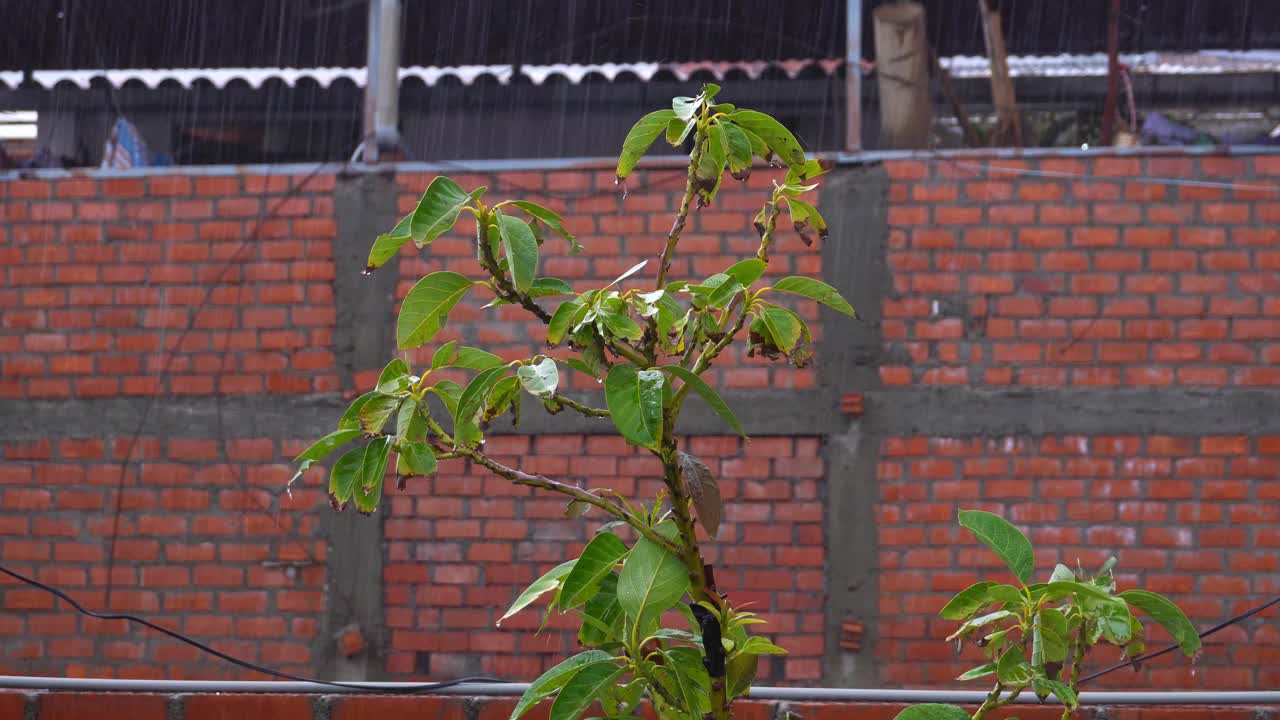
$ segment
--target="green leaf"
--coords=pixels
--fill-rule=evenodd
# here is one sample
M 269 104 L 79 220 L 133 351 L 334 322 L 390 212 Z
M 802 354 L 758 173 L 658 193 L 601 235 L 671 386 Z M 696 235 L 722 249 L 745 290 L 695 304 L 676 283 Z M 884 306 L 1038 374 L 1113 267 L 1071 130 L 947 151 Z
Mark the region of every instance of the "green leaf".
M 554 313 L 548 325 L 547 336 L 547 345 L 553 347 L 559 345 L 570 330 L 582 321 L 589 309 L 579 298 L 561 304 Z
M 606 403 L 614 423 L 627 442 L 656 450 L 662 434 L 663 390 L 663 376 L 660 370 L 640 370 L 631 364 L 617 364 L 610 369 L 605 381 Z
M 697 98 L 682 96 L 672 98 L 672 109 L 674 118 L 683 121 L 688 121 L 692 119 L 703 98 L 701 95 Z
M 397 465 L 397 474 L 403 476 L 429 476 L 437 472 L 437 460 L 431 448 L 424 443 L 415 441 L 405 441 L 400 444 Z
M 352 497 L 357 510 L 363 514 L 370 514 L 376 510 L 382 495 L 382 488 L 391 449 L 392 437 L 379 437 L 370 442 L 366 449 Z
M 609 335 L 619 338 L 638 340 L 643 336 L 643 329 L 629 316 L 621 312 L 612 312 L 601 309 L 598 313 L 598 317 L 603 323 Z
M 752 144 L 744 131 L 733 123 L 721 123 L 727 143 L 727 166 L 731 174 L 738 179 L 745 179 L 752 166 L 753 160 Z
M 313 444 L 292 460 L 296 463 L 307 461 L 313 462 L 323 458 L 339 447 L 361 436 L 361 430 L 340 430 L 330 433 Z
M 411 349 L 428 342 L 443 326 L 449 312 L 475 283 L 458 273 L 443 271 L 430 274 L 418 281 L 410 290 L 401 307 L 397 322 L 397 344 L 400 349 Z
M 396 433 L 397 438 L 405 440 L 416 440 L 425 437 L 425 423 L 422 418 L 417 402 L 410 398 L 406 398 L 399 408 L 397 416 Z
M 995 673 L 997 667 L 995 663 L 989 663 L 973 668 L 960 675 L 956 679 L 962 681 L 966 681 L 985 677 Z
M 596 647 L 618 639 L 621 633 L 622 623 L 625 615 L 617 598 L 617 590 L 618 574 L 609 572 L 603 579 L 597 592 L 588 599 L 582 612 L 583 624 L 578 634 L 579 642 L 586 647 Z
M 1006 520 L 990 512 L 969 510 L 960 510 L 959 515 L 959 523 L 973 532 L 976 537 L 1002 559 L 1013 574 L 1024 583 L 1029 579 L 1034 565 L 1034 551 L 1030 542 L 1019 530 Z
M 344 413 L 337 426 L 337 430 L 360 430 L 361 426 L 360 419 L 360 412 L 367 402 L 379 394 L 375 391 L 371 391 L 362 395 L 352 402 L 348 408 Z
M 677 117 L 671 119 L 666 127 L 665 134 L 665 138 L 668 143 L 675 147 L 679 147 L 685 141 L 689 134 L 696 126 L 697 122 L 691 119 L 686 121 Z
M 702 655 L 696 648 L 685 646 L 674 646 L 665 650 L 663 654 L 666 658 L 665 668 L 676 685 L 676 695 L 684 700 L 685 707 L 693 717 L 700 717 L 710 709 L 710 690 L 711 682 L 702 660 Z
M 573 569 L 564 580 L 558 605 L 562 609 L 569 609 L 585 603 L 598 589 L 603 579 L 613 571 L 614 567 L 627 552 L 627 547 L 615 534 L 606 532 L 598 534 L 587 544 Z
M 611 661 L 607 663 L 594 663 L 586 665 L 572 675 L 558 693 L 551 706 L 549 720 L 578 720 L 593 702 L 626 670 Z
M 458 348 L 456 358 L 452 361 L 451 366 L 475 370 L 487 370 L 504 364 L 503 360 L 499 357 L 486 351 L 471 347 L 463 346 Z
M 1090 583 L 1083 583 L 1075 581 L 1059 581 L 1050 583 L 1045 586 L 1045 595 L 1051 600 L 1057 600 L 1073 594 L 1105 601 L 1111 601 L 1115 599 L 1102 589 Z
M 1103 636 L 1107 642 L 1119 646 L 1127 645 L 1132 638 L 1131 628 L 1133 619 L 1128 606 L 1122 603 L 1103 603 L 1098 606 L 1098 622 Z
M 542 277 L 535 279 L 527 294 L 532 298 L 550 297 L 568 295 L 574 294 L 572 287 L 568 282 L 557 278 Z
M 518 368 L 517 375 L 520 383 L 527 392 L 536 397 L 547 398 L 555 395 L 558 385 L 558 371 L 555 361 L 550 358 L 544 358 L 541 362 L 533 366 L 526 365 Z
M 829 164 L 824 166 L 822 161 L 815 159 L 809 159 L 802 164 L 789 167 L 784 180 L 784 185 L 794 185 L 809 180 L 811 180 L 824 174 L 829 171 Z
M 723 128 L 718 125 L 713 125 L 708 128 L 706 137 L 702 139 L 702 151 L 695 172 L 695 189 L 698 199 L 698 206 L 702 207 L 711 204 L 720 186 L 727 161 L 727 143 Z
M 1033 688 L 1037 694 L 1046 697 L 1050 694 L 1056 696 L 1061 703 L 1070 709 L 1074 709 L 1078 704 L 1078 699 L 1074 691 L 1066 683 L 1046 678 L 1035 678 L 1032 682 Z
M 450 341 L 436 349 L 433 355 L 431 365 L 431 370 L 436 370 L 445 367 L 450 366 L 453 362 L 457 355 L 456 349 L 457 341 Z
M 1013 645 L 1006 650 L 997 662 L 997 676 L 1002 683 L 1014 686 L 1027 685 L 1034 675 L 1031 666 L 1027 664 L 1019 646 Z
M 593 665 L 605 664 L 614 665 L 613 656 L 598 650 L 591 650 L 571 657 L 546 671 L 527 688 L 510 716 L 510 720 L 516 720 L 535 705 L 566 685 L 575 674 L 584 668 Z
M 730 698 L 738 697 L 747 693 L 757 671 L 759 655 L 735 655 L 728 660 L 726 671 L 726 687 Z
M 764 140 L 754 133 L 742 126 L 735 124 L 733 125 L 744 134 L 750 144 L 752 155 L 766 161 L 770 160 L 771 152 Z M 725 123 L 726 127 L 733 123 Z
M 811 246 L 813 242 L 809 234 L 810 230 L 816 231 L 820 240 L 826 240 L 829 235 L 827 223 L 816 207 L 793 197 L 787 197 L 788 210 L 794 229 L 801 237 L 806 246 Z
M 694 504 L 698 521 L 713 539 L 717 536 L 723 512 L 723 503 L 718 483 L 707 465 L 697 458 L 687 453 L 678 452 L 677 457 L 680 468 L 684 491 Z
M 545 224 L 570 244 L 569 255 L 576 255 L 583 249 L 573 234 L 569 233 L 563 224 L 563 218 L 555 212 L 536 203 L 522 200 L 512 200 L 507 203 L 516 206 L 530 216 Z
M 999 610 L 970 620 L 961 625 L 960 628 L 946 639 L 950 640 L 961 637 L 975 629 L 979 628 L 994 622 L 1005 619 L 1015 617 L 1015 613 L 1003 610 Z
M 516 402 L 520 392 L 520 384 L 518 378 L 514 376 L 500 378 L 493 386 L 487 397 L 482 415 L 483 422 L 488 422 L 503 414 Z
M 799 143 L 791 132 L 775 119 L 766 114 L 750 110 L 738 110 L 730 115 L 731 121 L 761 138 L 776 155 L 788 166 L 803 165 L 805 161 L 805 154 Z
M 366 264 L 366 274 L 375 270 L 382 266 L 392 258 L 396 256 L 400 250 L 411 238 L 408 233 L 397 235 L 393 233 L 379 235 L 372 246 Z
M 968 711 L 953 705 L 925 703 L 910 706 L 901 711 L 893 720 L 969 720 L 970 716 Z
M 1015 586 L 1004 584 L 997 584 L 989 589 L 988 594 L 993 601 L 1018 605 L 1023 603 L 1025 598 L 1021 591 Z
M 514 615 L 537 600 L 541 596 L 560 587 L 562 579 L 571 572 L 577 560 L 570 560 L 555 567 L 529 585 L 517 598 L 496 624 L 500 626 L 502 621 Z
M 777 347 L 784 352 L 791 352 L 798 345 L 802 332 L 802 321 L 791 311 L 778 307 L 765 307 L 761 312 L 761 319 L 767 328 Z
M 483 193 L 486 188 L 480 188 L 469 194 L 449 178 L 438 175 L 430 184 L 410 217 L 409 231 L 414 242 L 420 248 L 453 227 L 463 207 Z
M 688 571 L 681 560 L 661 546 L 646 538 L 641 538 L 634 546 L 623 565 L 618 585 L 618 599 L 627 615 L 641 625 L 648 619 L 656 617 L 679 601 L 689 587 Z
M 455 418 L 456 422 L 458 404 L 463 390 L 461 386 L 454 382 L 449 380 L 440 380 L 427 389 L 440 397 L 451 417 Z
M 1057 564 L 1050 578 L 1050 583 L 1069 581 L 1075 581 L 1076 577 L 1073 571 L 1063 564 Z
M 409 383 L 410 368 L 402 358 L 394 358 L 384 368 L 377 382 L 376 391 L 385 395 L 392 395 L 401 391 L 408 387 Z
M 1032 629 L 1032 641 L 1031 664 L 1038 667 L 1043 667 L 1046 663 L 1061 662 L 1065 660 L 1067 650 L 1065 640 L 1043 618 L 1041 613 L 1037 612 L 1033 618 Z
M 1163 596 L 1153 592 L 1135 589 L 1120 593 L 1119 597 L 1148 615 L 1162 627 L 1177 641 L 1182 652 L 1190 658 L 1201 648 L 1201 640 L 1194 626 L 1180 608 Z
M 647 265 L 648 260 L 643 260 L 630 268 L 619 276 L 603 289 L 607 289 L 617 284 L 630 277 L 642 269 Z
M 763 274 L 767 266 L 765 262 L 757 258 L 749 258 L 736 263 L 726 270 L 725 273 L 736 280 L 744 287 L 749 287 L 759 279 Z
M 494 210 L 493 214 L 497 222 L 504 245 L 514 286 L 518 292 L 525 293 L 529 291 L 537 274 L 539 250 L 535 236 L 526 223 L 516 218 L 504 214 L 499 210 Z
M 371 435 L 381 432 L 387 421 L 399 406 L 402 401 L 399 397 L 388 395 L 376 395 L 363 405 L 359 412 L 360 425 L 364 432 Z
M 625 139 L 616 170 L 616 177 L 620 181 L 626 178 L 654 141 L 665 132 L 667 126 L 671 119 L 677 117 L 673 110 L 658 110 L 643 117 L 632 127 Z
M 723 275 L 724 280 L 719 280 L 707 297 L 707 305 L 714 308 L 723 309 L 729 304 L 732 298 L 745 290 L 744 286 L 735 279 L 727 275 Z M 721 274 L 713 277 L 721 277 Z
M 331 505 L 337 510 L 343 510 L 351 498 L 364 461 L 366 447 L 362 446 L 353 449 L 341 456 L 334 464 L 331 470 L 329 486 L 329 494 Z
M 970 586 L 953 597 L 938 613 L 941 618 L 951 620 L 961 620 L 992 603 L 992 599 L 989 595 L 987 590 L 997 584 L 991 581 L 981 581 Z
M 461 394 L 455 419 L 455 441 L 462 445 L 471 445 L 473 439 L 478 433 L 478 417 L 483 410 L 487 394 L 509 368 L 504 365 L 486 370 L 475 376 Z
M 754 636 L 749 638 L 738 650 L 737 652 L 761 655 L 764 654 L 787 654 L 788 651 L 771 643 L 763 637 L 758 636 Z
M 855 311 L 836 289 L 818 280 L 801 276 L 791 276 L 778 281 L 771 289 L 775 291 L 799 295 L 818 302 L 851 317 L 857 317 Z
M 691 371 L 679 365 L 667 365 L 661 367 L 661 370 L 675 376 L 691 387 L 715 413 L 720 417 L 743 438 L 747 437 L 744 429 L 732 411 L 714 389 L 697 375 Z

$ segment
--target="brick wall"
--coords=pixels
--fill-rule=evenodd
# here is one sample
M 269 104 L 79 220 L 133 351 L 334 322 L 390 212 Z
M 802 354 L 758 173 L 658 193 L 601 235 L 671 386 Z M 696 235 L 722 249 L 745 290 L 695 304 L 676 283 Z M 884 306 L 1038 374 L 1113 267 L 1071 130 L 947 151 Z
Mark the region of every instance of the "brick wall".
M 0 181 L 0 274 L 0 396 L 44 414 L 25 430 L 5 434 L 0 474 L 0 558 L 8 566 L 64 588 L 90 607 L 135 612 L 249 660 L 300 673 L 318 673 L 333 642 L 325 614 L 352 601 L 326 592 L 325 477 L 319 469 L 286 494 L 290 459 L 310 438 L 283 425 L 228 427 L 282 396 L 349 396 L 372 385 L 381 366 L 354 366 L 355 386 L 341 387 L 342 350 L 334 346 L 335 276 L 360 267 L 335 267 L 334 172 L 308 174 L 37 179 Z M 383 660 L 382 675 L 401 678 L 483 673 L 528 680 L 571 645 L 562 620 L 536 638 L 532 612 L 497 629 L 493 622 L 524 585 L 580 548 L 594 524 L 561 518 L 562 503 L 515 488 L 455 462 L 435 479 L 414 481 L 404 493 L 389 492 L 384 530 L 385 632 L 364 628 Z M 795 653 L 762 668 L 771 681 L 814 682 L 821 678 L 823 564 L 820 441 L 813 437 L 763 437 L 744 447 L 736 437 L 690 437 L 688 445 L 721 474 L 727 506 L 720 585 L 764 613 Z M 464 184 L 537 201 L 563 212 L 587 250 L 574 258 L 549 239 L 542 273 L 591 287 L 606 284 L 641 258 L 656 256 L 682 188 L 683 172 L 637 172 L 625 202 L 604 171 L 454 176 Z M 78 617 L 51 597 L 0 580 L 0 672 L 141 677 L 254 677 L 189 648 L 117 623 Z M 490 450 L 517 466 L 631 492 L 654 493 L 658 484 L 654 466 L 613 436 L 494 437 Z M 755 251 L 745 209 L 759 203 L 775 173 L 761 171 L 746 185 L 726 185 L 719 208 L 695 216 L 672 274 L 710 274 Z M 438 342 L 455 338 L 514 359 L 542 351 L 542 327 L 510 309 L 484 312 L 473 298 L 458 307 Z M 398 299 L 421 274 L 446 268 L 478 276 L 471 231 L 465 222 L 418 259 L 408 248 L 400 261 Z M 811 387 L 814 373 L 727 354 L 718 364 L 719 381 L 732 388 Z M 771 273 L 819 272 L 818 254 L 789 236 L 780 240 Z M 69 408 L 118 408 L 114 401 L 130 401 L 128 420 L 60 427 L 55 416 Z M 433 175 L 408 172 L 397 177 L 402 212 L 410 210 Z M 182 405 L 215 409 L 215 426 L 181 427 Z M 178 424 L 147 423 L 171 404 Z M 222 403 L 247 402 L 248 415 L 222 414 Z M 334 400 L 320 426 L 335 423 L 341 408 Z M 386 315 L 358 322 L 393 323 L 390 306 Z M 568 384 L 596 390 L 589 377 Z
M 1280 164 L 1275 157 L 1145 157 L 890 163 L 888 262 L 893 292 L 884 299 L 880 377 L 884 387 L 963 387 L 987 394 L 1022 388 L 1056 392 L 1062 403 L 1042 415 L 1074 413 L 1073 391 L 1112 391 L 1149 399 L 1156 414 L 1164 397 L 1213 397 L 1226 391 L 1273 389 L 1280 383 L 1280 229 Z M 944 683 L 968 667 L 974 655 L 955 658 L 943 639 L 955 626 L 935 616 L 945 599 L 999 565 L 953 525 L 958 507 L 990 508 L 1031 531 L 1041 573 L 1057 562 L 1092 567 L 1116 553 L 1123 584 L 1137 583 L 1172 596 L 1203 629 L 1279 593 L 1280 439 L 1267 430 L 1227 434 L 1188 411 L 1181 434 L 1132 434 L 1089 431 L 980 437 L 964 431 L 885 438 L 878 467 L 882 675 L 890 684 Z M 1120 686 L 1258 689 L 1280 683 L 1280 633 L 1266 620 L 1231 629 L 1207 640 L 1203 656 L 1193 665 L 1174 655 L 1099 682 Z M 1169 640 L 1157 630 L 1149 647 Z
M 996 567 L 953 527 L 956 507 L 980 506 L 1005 513 L 1030 531 L 1040 549 L 1040 566 L 1119 554 L 1124 578 L 1173 594 L 1203 627 L 1276 592 L 1278 423 L 1227 430 L 1199 417 L 1196 401 L 1224 398 L 1251 412 L 1273 406 L 1280 332 L 1276 301 L 1280 206 L 1276 157 L 1152 156 L 1006 160 L 981 158 L 889 161 L 885 234 L 832 238 L 881 255 L 887 269 L 877 311 L 855 331 L 874 335 L 876 352 L 849 360 L 871 370 L 868 386 L 822 387 L 823 345 L 814 368 L 798 369 L 731 354 L 715 367 L 720 386 L 742 393 L 793 388 L 802 403 L 824 402 L 842 392 L 869 392 L 868 424 L 914 397 L 1055 399 L 1030 422 L 1010 416 L 1007 430 L 987 431 L 992 421 L 906 402 L 917 414 L 876 435 L 866 477 L 829 460 L 842 425 L 756 437 L 750 445 L 716 433 L 687 440 L 719 473 L 728 503 L 716 576 L 737 600 L 753 600 L 792 654 L 764 668 L 763 683 L 829 683 L 843 655 L 827 614 L 834 597 L 873 588 L 866 643 L 873 681 L 897 686 L 944 682 L 965 668 L 941 639 L 949 630 L 934 616 L 944 597 Z M 326 592 L 329 554 L 321 470 L 286 494 L 290 457 L 341 413 L 341 398 L 372 384 L 380 365 L 356 362 L 334 341 L 341 314 L 335 286 L 340 235 L 333 200 L 347 178 L 325 168 L 311 175 L 247 170 L 223 175 L 91 176 L 0 180 L 0 413 L 9 421 L 0 441 L 0 562 L 62 586 L 93 607 L 135 610 L 244 657 L 300 672 L 321 672 L 335 645 L 328 620 L 351 599 Z M 594 524 L 560 519 L 560 504 L 455 465 L 441 475 L 390 495 L 381 517 L 385 633 L 371 632 L 381 672 L 394 679 L 484 672 L 525 680 L 571 645 L 561 620 L 533 638 L 530 616 L 492 625 L 519 587 L 581 546 Z M 544 273 L 597 287 L 659 249 L 684 176 L 677 170 L 651 168 L 637 174 L 624 201 L 607 169 L 452 174 L 466 186 L 489 185 L 491 196 L 525 196 L 563 211 L 587 250 L 574 258 L 548 238 Z M 224 678 L 247 674 L 118 623 L 92 623 L 26 588 L 0 580 L 0 672 Z M 645 493 L 657 482 L 652 464 L 606 435 L 565 433 L 494 436 L 493 452 L 525 467 Z M 1216 636 L 1193 671 L 1172 658 L 1108 680 L 1126 686 L 1250 688 L 1280 681 L 1280 634 L 1258 621 Z M 755 250 L 749 219 L 773 176 L 761 170 L 744 186 L 727 183 L 717 207 L 695 214 L 674 274 L 704 277 Z M 541 351 L 539 327 L 508 307 L 488 312 L 468 301 L 441 335 L 517 357 Z M 420 258 L 406 249 L 395 270 L 397 298 L 424 272 L 447 269 L 476 274 L 466 223 Z M 863 481 L 876 501 L 874 544 L 843 546 L 832 489 Z M 771 272 L 825 274 L 829 283 L 866 267 L 824 267 L 825 248 L 806 248 L 784 228 Z M 1078 418 L 1105 416 L 1112 393 L 1168 428 L 1158 431 L 1095 427 Z M 832 568 L 866 555 L 874 583 L 831 587 Z M 401 211 L 409 209 L 432 174 L 405 170 L 394 177 Z M 833 225 L 852 201 L 824 192 L 823 207 Z M 832 342 L 813 307 L 800 306 L 822 343 Z M 589 378 L 568 379 L 578 392 L 597 389 Z M 355 322 L 392 323 L 390 304 L 384 315 Z M 826 412 L 806 404 L 787 417 Z

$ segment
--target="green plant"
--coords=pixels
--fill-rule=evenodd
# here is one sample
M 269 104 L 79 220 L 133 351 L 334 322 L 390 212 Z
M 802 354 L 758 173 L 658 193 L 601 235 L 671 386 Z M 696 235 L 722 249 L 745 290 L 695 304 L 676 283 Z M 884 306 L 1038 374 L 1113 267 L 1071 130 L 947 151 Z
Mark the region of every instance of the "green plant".
M 722 513 L 719 487 L 707 465 L 681 448 L 676 431 L 685 401 L 692 391 L 737 433 L 746 436 L 736 416 L 702 375 L 746 327 L 751 352 L 800 364 L 808 362 L 810 331 L 798 314 L 770 300 L 787 294 L 816 301 L 852 317 L 855 312 L 832 287 L 801 275 L 760 286 L 784 208 L 804 241 L 827 232 L 819 210 L 802 199 L 825 168 L 805 155 L 792 133 L 768 115 L 714 101 L 719 87 L 705 84 L 699 96 L 674 98 L 671 109 L 649 113 L 627 134 L 616 169 L 621 184 L 660 135 L 676 147 L 693 137 L 684 194 L 650 288 L 626 287 L 645 260 L 603 288 L 575 289 L 563 280 L 539 276 L 539 257 L 546 233 L 559 235 L 575 253 L 578 243 L 553 210 L 521 200 L 484 204 L 485 188 L 466 190 L 444 176 L 433 179 L 415 210 L 373 243 L 367 270 L 375 271 L 411 241 L 420 249 L 453 227 L 463 212 L 476 220 L 476 258 L 487 279 L 477 281 L 453 272 L 431 272 L 408 291 L 397 320 L 397 345 L 404 351 L 432 342 L 461 298 L 477 288 L 492 295 L 492 305 L 519 305 L 547 325 L 547 346 L 568 351 L 507 362 L 484 350 L 445 343 L 436 348 L 429 367 L 414 369 L 401 357 L 389 362 L 373 390 L 353 401 L 334 431 L 298 456 L 299 474 L 343 444 L 365 437 L 370 441 L 343 454 L 330 469 L 329 496 L 336 509 L 351 503 L 363 514 L 377 509 L 392 456 L 399 481 L 435 473 L 439 462 L 462 459 L 511 481 L 568 496 L 567 516 L 593 509 L 609 518 L 579 556 L 546 573 L 516 598 L 503 620 L 550 594 L 548 611 L 573 612 L 582 620 L 578 640 L 589 649 L 553 667 L 534 682 L 511 716 L 513 720 L 552 696 L 551 720 L 575 720 L 598 701 L 609 718 L 634 715 L 645 692 L 662 718 L 730 717 L 732 700 L 747 693 L 759 656 L 786 652 L 747 629 L 763 620 L 734 606 L 717 588 L 699 545 L 695 522 L 714 539 Z M 518 420 L 524 394 L 556 413 L 566 410 L 610 419 L 627 442 L 648 450 L 661 462 L 665 490 L 644 503 L 606 488 L 584 487 L 505 466 L 483 452 L 485 424 L 508 413 Z M 693 282 L 668 277 L 690 210 L 713 203 L 726 172 L 743 179 L 757 158 L 787 165 L 785 179 L 775 184 L 755 219 L 759 250 L 721 272 Z M 565 366 L 603 381 L 606 408 L 589 407 L 561 392 L 560 371 Z M 445 369 L 474 372 L 465 386 L 438 376 Z M 553 296 L 563 298 L 552 312 L 540 304 Z
M 1141 610 L 1170 634 L 1189 658 L 1200 650 L 1200 637 L 1184 613 L 1173 603 L 1157 593 L 1138 589 L 1117 592 L 1113 570 L 1117 561 L 1111 557 L 1096 573 L 1057 564 L 1046 583 L 1029 583 L 1035 564 L 1033 545 L 1016 527 L 997 515 L 984 511 L 960 510 L 958 522 L 1002 559 L 1017 581 L 1017 586 L 982 580 L 957 594 L 938 614 L 945 619 L 964 622 L 948 639 L 959 647 L 969 640 L 982 648 L 988 662 L 961 674 L 958 680 L 972 680 L 995 676 L 995 683 L 983 703 L 973 715 L 954 705 L 926 704 L 909 707 L 899 714 L 896 720 L 979 720 L 1030 690 L 1043 702 L 1052 694 L 1064 707 L 1063 720 L 1077 707 L 1078 684 L 1084 660 L 1092 649 L 1103 642 L 1120 647 L 1131 658 L 1144 653 L 1144 628 L 1132 611 Z

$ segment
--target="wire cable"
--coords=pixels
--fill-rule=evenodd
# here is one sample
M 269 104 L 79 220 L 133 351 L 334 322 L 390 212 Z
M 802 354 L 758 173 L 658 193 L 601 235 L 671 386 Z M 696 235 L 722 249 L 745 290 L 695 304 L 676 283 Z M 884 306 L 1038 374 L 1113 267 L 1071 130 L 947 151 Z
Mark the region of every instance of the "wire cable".
M 1136 669 L 1140 663 L 1162 656 L 1181 647 L 1177 642 L 1160 650 L 1131 659 L 1086 676 L 1077 682 L 1084 683 L 1119 669 L 1132 666 Z M 1280 595 L 1264 604 L 1220 623 L 1198 634 L 1201 639 L 1264 611 L 1269 608 L 1280 603 Z
M 383 685 L 371 685 L 314 679 L 277 670 L 238 658 L 185 635 L 152 622 L 141 617 L 125 613 L 97 612 L 87 609 L 63 591 L 0 565 L 0 572 L 22 582 L 49 593 L 69 604 L 79 613 L 102 620 L 123 620 L 136 623 L 240 667 L 281 679 L 319 684 L 331 687 L 381 693 L 404 693 L 408 694 L 427 693 L 466 683 L 499 683 L 505 681 L 485 676 L 471 676 L 445 681 L 389 688 Z

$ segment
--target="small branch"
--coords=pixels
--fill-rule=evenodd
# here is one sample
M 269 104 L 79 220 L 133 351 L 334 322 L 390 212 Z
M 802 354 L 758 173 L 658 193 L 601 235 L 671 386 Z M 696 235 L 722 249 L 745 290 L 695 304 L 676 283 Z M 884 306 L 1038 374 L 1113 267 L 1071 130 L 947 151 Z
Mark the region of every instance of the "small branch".
M 652 367 L 653 363 L 638 349 L 621 339 L 615 339 L 606 346 L 611 349 L 618 355 L 625 358 L 642 369 L 646 369 Z
M 484 227 L 485 219 L 477 216 L 477 253 L 479 262 L 494 281 L 494 292 L 500 298 L 510 303 L 517 304 L 523 307 L 545 324 L 549 324 L 552 315 L 530 298 L 527 294 L 517 291 L 505 274 L 500 269 L 497 261 L 490 250 Z
M 594 408 L 585 405 L 560 394 L 553 394 L 552 400 L 587 417 L 611 417 L 610 410 Z
M 766 206 L 766 220 L 765 229 L 761 236 L 761 243 L 757 255 L 758 258 L 767 264 L 769 260 L 768 254 L 776 233 L 776 222 L 781 210 L 776 191 L 774 196 Z
M 455 446 L 452 451 L 436 446 L 442 452 L 465 458 L 516 484 L 540 488 L 559 493 L 600 509 L 625 522 L 646 538 L 677 554 L 681 551 L 675 544 L 649 527 L 642 520 L 626 510 L 580 487 L 535 474 L 530 474 L 504 465 L 473 449 L 459 445 L 433 418 L 426 416 L 425 421 L 429 429 L 444 442 Z
M 702 144 L 704 132 L 700 129 L 695 134 L 695 142 L 694 149 L 691 154 L 685 191 L 676 217 L 668 236 L 667 241 L 660 258 L 660 264 L 655 289 L 660 289 L 664 287 L 676 246 L 685 227 L 695 193 L 696 183 L 696 172 L 703 150 Z

